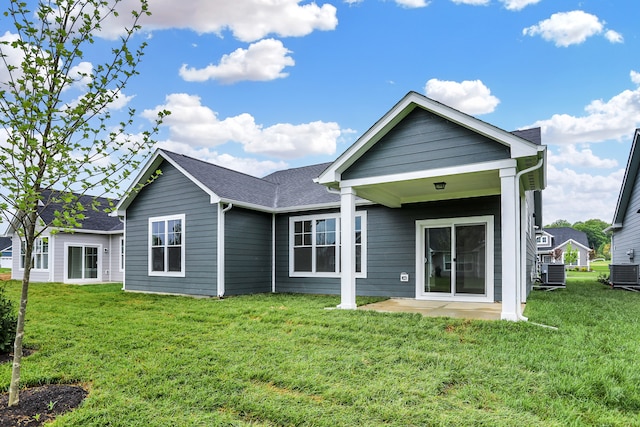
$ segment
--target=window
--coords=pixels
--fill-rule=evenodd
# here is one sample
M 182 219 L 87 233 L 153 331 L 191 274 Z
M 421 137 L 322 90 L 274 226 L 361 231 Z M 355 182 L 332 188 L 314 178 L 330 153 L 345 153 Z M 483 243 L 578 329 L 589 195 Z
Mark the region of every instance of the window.
M 48 270 L 49 266 L 49 237 L 44 237 L 40 238 L 35 238 L 31 264 L 32 269 L 37 270 Z M 21 242 L 20 268 L 24 270 L 26 262 L 26 242 L 22 241 Z
M 185 214 L 167 217 L 157 217 L 149 219 L 149 275 L 179 276 L 184 277 L 185 273 L 185 251 L 184 232 Z
M 99 279 L 99 247 L 93 246 L 68 246 L 67 251 L 67 278 L 74 280 L 82 280 Z
M 550 245 L 549 244 L 548 236 L 544 235 L 540 236 L 536 236 L 536 241 L 538 245 L 546 246 Z
M 340 251 L 341 247 L 340 230 L 340 219 L 339 214 L 329 214 L 327 215 L 315 215 L 290 218 L 290 275 L 301 277 L 315 276 L 338 277 L 340 272 Z M 355 252 L 356 264 L 355 269 L 357 277 L 366 277 L 366 213 L 358 212 L 355 218 Z

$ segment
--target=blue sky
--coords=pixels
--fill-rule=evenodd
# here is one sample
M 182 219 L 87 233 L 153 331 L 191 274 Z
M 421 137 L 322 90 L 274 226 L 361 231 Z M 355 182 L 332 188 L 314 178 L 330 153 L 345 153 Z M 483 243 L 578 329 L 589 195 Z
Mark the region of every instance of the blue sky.
M 563 218 L 572 222 L 594 218 L 611 222 L 634 131 L 640 124 L 640 31 L 637 23 L 640 7 L 636 0 L 330 0 L 313 2 L 294 0 L 188 0 L 151 0 L 151 12 L 138 39 L 149 43 L 139 74 L 126 88 L 122 102 L 137 109 L 142 122 L 161 107 L 173 111 L 158 136 L 159 146 L 259 176 L 279 169 L 332 161 L 409 91 L 419 92 L 506 130 L 541 126 L 548 149 L 548 186 L 544 193 L 544 223 Z M 98 61 L 122 26 L 122 21 L 105 22 L 103 37 L 87 55 L 87 61 Z M 13 29 L 0 18 L 0 37 L 11 37 Z M 123 0 L 123 11 L 131 8 L 135 0 Z

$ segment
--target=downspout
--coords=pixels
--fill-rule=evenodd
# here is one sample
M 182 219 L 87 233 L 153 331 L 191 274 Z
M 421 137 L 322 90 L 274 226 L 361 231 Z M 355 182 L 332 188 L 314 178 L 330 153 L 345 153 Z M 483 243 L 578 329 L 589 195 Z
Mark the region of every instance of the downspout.
M 125 269 L 126 265 L 126 212 L 125 210 L 124 217 L 118 216 L 118 218 L 123 224 L 123 233 L 124 247 L 123 249 L 124 253 L 122 254 L 123 258 L 122 267 L 123 271 L 122 272 L 122 286 L 121 290 L 125 292 L 126 284 L 126 273 Z M 118 251 L 119 262 L 120 260 L 120 256 L 122 255 Z
M 272 267 L 271 265 L 272 271 L 272 293 L 276 293 L 276 216 L 274 212 L 272 215 Z
M 225 213 L 229 211 L 233 206 L 231 202 L 224 208 L 222 208 L 222 202 L 219 202 L 218 207 L 218 222 L 217 245 L 217 289 L 218 297 L 221 298 L 225 295 Z
M 523 174 L 539 169 L 544 164 L 544 158 L 541 158 L 537 164 L 531 167 L 516 173 L 515 182 L 516 180 L 515 191 L 516 217 L 518 221 L 516 225 L 517 229 L 515 235 L 521 237 L 522 234 L 520 229 L 522 225 L 521 216 L 520 184 L 520 179 Z M 529 319 L 523 315 L 521 306 L 522 296 L 522 283 L 517 283 L 516 284 L 516 317 L 520 320 L 526 321 Z M 516 256 L 516 277 L 519 282 L 521 282 L 522 262 L 522 242 L 516 246 L 517 253 Z

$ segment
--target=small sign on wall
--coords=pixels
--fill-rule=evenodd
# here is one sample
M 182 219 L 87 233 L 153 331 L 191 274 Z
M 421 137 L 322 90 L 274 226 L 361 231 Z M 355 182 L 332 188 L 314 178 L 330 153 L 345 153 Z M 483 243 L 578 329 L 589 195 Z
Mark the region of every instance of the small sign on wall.
M 403 282 L 408 282 L 409 280 L 409 274 L 405 272 L 402 272 L 400 275 L 400 281 Z

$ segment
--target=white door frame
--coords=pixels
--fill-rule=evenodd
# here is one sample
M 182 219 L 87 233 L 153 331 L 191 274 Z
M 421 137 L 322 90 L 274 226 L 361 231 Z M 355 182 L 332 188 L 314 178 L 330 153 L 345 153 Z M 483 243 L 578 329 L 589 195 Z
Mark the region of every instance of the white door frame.
M 494 216 L 489 215 L 485 216 L 480 216 L 434 219 L 416 221 L 416 248 L 415 252 L 416 256 L 416 299 L 423 300 L 457 301 L 464 302 L 494 302 L 494 261 L 495 257 L 494 248 Z M 425 277 L 424 266 L 425 252 L 424 231 L 426 228 L 439 227 L 453 227 L 457 225 L 470 225 L 473 224 L 484 224 L 486 227 L 486 261 L 485 275 L 486 293 L 482 295 L 464 294 L 456 295 L 453 291 L 450 295 L 436 294 L 430 294 L 423 291 Z
M 102 282 L 102 268 L 103 244 L 78 243 L 66 242 L 64 246 L 64 272 L 63 283 L 83 284 L 86 283 L 98 283 Z M 68 247 L 81 247 L 83 250 L 83 266 L 84 264 L 84 252 L 87 247 L 97 248 L 97 278 L 69 279 L 68 276 L 69 273 L 68 268 Z

